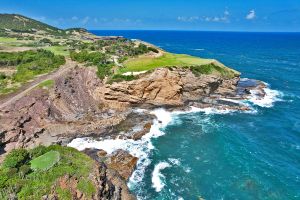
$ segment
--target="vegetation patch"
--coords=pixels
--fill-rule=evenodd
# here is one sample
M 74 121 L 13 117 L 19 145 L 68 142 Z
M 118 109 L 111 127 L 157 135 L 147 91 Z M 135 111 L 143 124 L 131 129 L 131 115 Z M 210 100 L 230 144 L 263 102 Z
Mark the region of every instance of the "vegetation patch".
M 222 75 L 220 76 L 231 78 L 239 74 L 237 71 L 231 69 L 212 59 L 204 59 L 183 54 L 178 54 L 164 53 L 164 55 L 160 57 L 155 58 L 147 56 L 143 56 L 135 58 L 129 59 L 124 62 L 124 68 L 121 68 L 120 71 L 121 73 L 128 72 L 134 72 L 150 70 L 161 67 L 171 67 L 175 66 L 180 67 L 188 67 L 192 70 L 194 74 L 198 75 L 203 74 L 211 74 Z
M 66 46 L 52 46 L 48 47 L 43 48 L 47 50 L 48 50 L 55 54 L 55 55 L 68 56 L 70 55 L 69 50 Z
M 56 151 L 50 151 L 36 158 L 31 161 L 30 162 L 32 171 L 33 170 L 42 170 L 44 171 L 49 169 L 57 163 L 60 159 L 60 153 Z
M 93 197 L 92 196 L 96 191 L 95 187 L 91 181 L 87 179 L 83 178 L 81 178 L 78 183 L 77 188 L 89 198 Z
M 95 162 L 85 154 L 73 148 L 56 145 L 53 145 L 48 147 L 40 146 L 30 150 L 21 149 L 15 150 L 8 154 L 0 168 L 0 199 L 7 199 L 12 194 L 17 195 L 17 199 L 24 200 L 30 199 L 35 200 L 40 200 L 44 195 L 52 193 L 51 192 L 52 187 L 60 177 L 67 175 L 73 176 L 79 180 L 83 179 L 87 182 L 89 175 L 93 168 Z M 82 191 L 87 192 L 86 195 L 92 194 L 93 188 L 91 181 L 87 186 L 81 186 Z M 39 169 L 45 169 L 51 165 L 54 165 L 47 170 L 30 170 L 33 164 Z M 61 196 L 68 196 L 67 191 L 61 191 Z M 54 164 L 54 160 L 57 161 L 57 152 L 60 154 L 60 160 Z M 44 160 L 47 164 L 46 165 L 42 163 Z
M 127 75 L 129 76 L 118 74 L 114 74 L 114 75 L 110 77 L 109 81 L 106 83 L 110 84 L 114 82 L 130 81 L 134 80 L 137 78 L 133 75 Z
M 16 38 L 2 37 L 0 37 L 0 43 L 8 43 L 15 42 L 18 40 Z
M 48 80 L 44 81 L 38 85 L 38 87 L 43 88 L 48 88 L 46 89 L 52 88 L 55 82 L 54 80 Z
M 169 67 L 176 66 L 181 67 L 185 66 L 198 65 L 202 65 L 210 63 L 214 61 L 210 59 L 204 59 L 187 55 L 183 54 L 177 54 L 165 53 L 162 56 L 153 58 L 154 57 L 146 56 L 142 56 L 135 58 L 129 59 L 124 62 L 124 68 L 120 69 L 121 72 L 136 71 L 142 71 L 149 70 L 160 67 Z
M 41 50 L 33 51 L 33 50 L 21 52 L 0 52 L 0 68 L 4 68 L 12 66 L 15 66 L 16 72 L 10 76 L 5 75 L 1 74 L 0 81 L 0 93 L 2 94 L 11 92 L 16 90 L 20 83 L 23 83 L 33 79 L 38 75 L 48 73 L 58 68 L 65 63 L 65 57 L 60 55 L 56 55 L 50 51 L 39 49 Z
M 214 63 L 211 63 L 209 64 L 197 66 L 191 66 L 189 67 L 193 73 L 197 76 L 201 75 L 202 74 L 212 74 L 219 75 L 226 78 L 233 78 L 239 75 L 239 72 L 238 72 L 227 67 L 218 65 Z

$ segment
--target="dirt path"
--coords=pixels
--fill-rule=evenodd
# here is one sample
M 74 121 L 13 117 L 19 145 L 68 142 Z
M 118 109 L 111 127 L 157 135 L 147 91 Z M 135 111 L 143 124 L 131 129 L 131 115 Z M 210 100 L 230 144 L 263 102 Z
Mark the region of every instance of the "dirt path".
M 62 66 L 57 70 L 48 74 L 40 76 L 33 81 L 21 87 L 17 92 L 10 94 L 6 96 L 2 99 L 0 101 L 0 109 L 1 109 L 15 102 L 25 96 L 28 92 L 36 87 L 42 82 L 46 80 L 53 79 L 60 76 L 68 70 L 76 66 L 78 64 L 68 59 L 66 60 L 66 64 Z

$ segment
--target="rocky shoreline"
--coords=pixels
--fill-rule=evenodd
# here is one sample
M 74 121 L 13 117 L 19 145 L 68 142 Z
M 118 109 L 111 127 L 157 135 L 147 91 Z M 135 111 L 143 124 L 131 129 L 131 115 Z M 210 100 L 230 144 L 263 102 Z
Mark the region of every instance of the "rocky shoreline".
M 159 68 L 147 73 L 138 75 L 138 78 L 132 81 L 109 84 L 99 79 L 94 68 L 75 66 L 56 78 L 53 88 L 36 88 L 29 92 L 28 95 L 1 110 L 0 115 L 1 159 L 14 148 L 32 148 L 38 145 L 44 145 L 57 144 L 66 145 L 76 138 L 89 137 L 105 139 L 129 139 L 138 140 L 148 133 L 155 118 L 150 112 L 135 112 L 141 108 L 150 110 L 156 108 L 164 108 L 171 111 L 178 110 L 187 110 L 192 107 L 203 108 L 208 108 L 212 107 L 219 110 L 237 110 L 246 111 L 251 109 L 247 106 L 237 101 L 250 98 L 254 91 L 258 98 L 262 98 L 266 95 L 263 89 L 267 87 L 263 82 L 252 80 L 243 80 L 238 76 L 231 78 L 225 78 L 215 75 L 195 75 L 190 69 L 173 67 L 167 68 Z M 120 186 L 118 195 L 127 190 L 122 196 L 129 196 L 125 199 L 135 198 L 129 193 L 126 182 L 133 172 L 138 159 L 120 149 L 109 155 L 104 151 L 92 149 L 83 150 L 101 165 L 104 170 L 111 170 L 119 175 L 114 178 L 114 184 Z

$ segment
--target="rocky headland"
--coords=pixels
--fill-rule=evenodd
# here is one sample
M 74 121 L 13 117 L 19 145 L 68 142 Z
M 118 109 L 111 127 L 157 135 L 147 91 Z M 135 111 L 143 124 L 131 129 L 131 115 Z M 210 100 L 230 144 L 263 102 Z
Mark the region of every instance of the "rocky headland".
M 139 140 L 150 131 L 153 121 L 156 117 L 150 111 L 156 108 L 163 108 L 171 111 L 178 110 L 188 110 L 192 107 L 201 108 L 214 108 L 220 110 L 237 110 L 244 111 L 251 110 L 248 106 L 239 102 L 239 100 L 248 99 L 254 95 L 253 90 L 258 98 L 262 98 L 266 95 L 264 89 L 266 85 L 261 81 L 240 79 L 240 74 L 232 71 L 228 67 L 231 76 L 226 76 L 221 73 L 203 73 L 195 72 L 194 68 L 178 66 L 159 67 L 149 70 L 145 73 L 138 73 L 129 80 L 111 81 L 107 76 L 101 79 L 95 67 L 71 63 L 67 60 L 70 66 L 56 76 L 51 77 L 54 83 L 49 87 L 39 86 L 31 88 L 25 95 L 6 105 L 1 107 L 0 114 L 0 163 L 6 155 L 14 149 L 21 148 L 31 149 L 40 145 L 48 146 L 54 144 L 65 146 L 76 138 L 91 137 L 99 139 L 128 139 Z M 126 183 L 134 170 L 139 159 L 120 149 L 108 155 L 104 150 L 86 149 L 83 152 L 90 156 L 95 162 L 95 166 L 90 178 L 97 187 L 96 192 L 92 199 L 135 199 L 127 187 Z M 89 199 L 77 189 L 78 180 L 70 175 L 65 175 L 57 180 L 53 186 L 53 192 L 43 197 L 45 199 L 58 199 L 55 188 L 69 188 L 73 199 Z M 153 46 L 151 46 L 155 58 L 161 56 L 165 53 L 161 50 L 153 50 Z M 226 67 L 214 60 L 211 64 L 218 70 Z M 93 40 L 100 39 L 88 34 Z M 142 107 L 143 112 L 136 112 Z M 122 78 L 126 79 L 123 74 Z

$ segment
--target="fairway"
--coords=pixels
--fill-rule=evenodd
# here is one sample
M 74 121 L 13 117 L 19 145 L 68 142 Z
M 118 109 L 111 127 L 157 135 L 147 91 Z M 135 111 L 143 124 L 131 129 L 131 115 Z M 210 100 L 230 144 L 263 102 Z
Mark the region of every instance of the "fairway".
M 50 151 L 34 159 L 30 162 L 31 164 L 31 169 L 36 170 L 47 170 L 49 169 L 57 163 L 60 159 L 60 153 L 57 151 Z
M 48 50 L 50 51 L 56 55 L 69 56 L 69 49 L 68 51 L 67 47 L 63 46 L 49 46 L 51 47 L 46 47 L 43 49 Z
M 212 63 L 215 60 L 211 59 L 204 59 L 187 55 L 185 54 L 180 54 L 164 53 L 162 56 L 155 58 L 147 56 L 143 56 L 136 58 L 130 59 L 124 62 L 124 68 L 120 69 L 121 72 L 136 71 L 142 71 L 149 70 L 160 67 L 175 66 L 181 67 L 185 66 L 200 65 L 204 65 Z
M 6 43 L 15 42 L 18 40 L 15 38 L 10 38 L 4 37 L 0 37 L 0 43 Z

